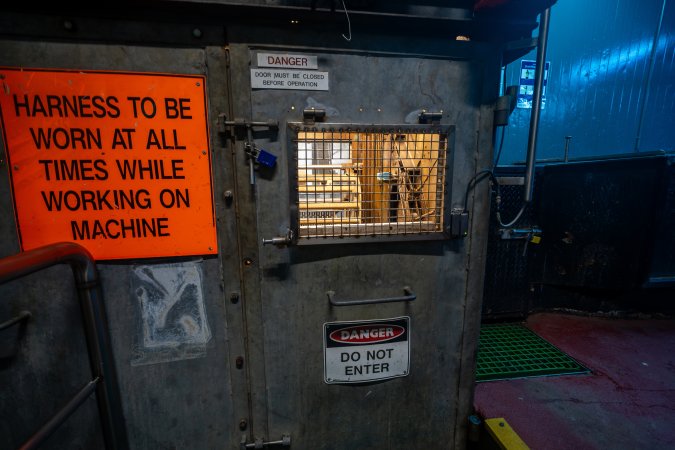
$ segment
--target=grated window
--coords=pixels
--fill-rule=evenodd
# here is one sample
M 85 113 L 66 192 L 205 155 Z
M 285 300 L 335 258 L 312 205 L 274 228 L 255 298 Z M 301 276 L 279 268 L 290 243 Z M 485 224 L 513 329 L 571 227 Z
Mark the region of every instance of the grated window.
M 403 129 L 324 130 L 296 130 L 295 148 L 296 154 L 296 202 L 298 210 L 298 238 L 303 239 L 321 237 L 346 237 L 429 234 L 442 232 L 447 133 L 436 130 L 407 128 Z

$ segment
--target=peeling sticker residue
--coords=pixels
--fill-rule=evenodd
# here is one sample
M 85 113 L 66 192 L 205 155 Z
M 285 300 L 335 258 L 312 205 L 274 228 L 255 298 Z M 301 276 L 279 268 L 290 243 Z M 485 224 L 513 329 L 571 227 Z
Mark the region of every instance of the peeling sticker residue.
M 151 364 L 200 357 L 205 355 L 207 343 L 211 337 L 207 321 L 202 287 L 200 262 L 186 262 L 184 263 L 136 266 L 132 270 L 132 296 L 138 305 L 140 316 L 140 330 L 131 365 Z

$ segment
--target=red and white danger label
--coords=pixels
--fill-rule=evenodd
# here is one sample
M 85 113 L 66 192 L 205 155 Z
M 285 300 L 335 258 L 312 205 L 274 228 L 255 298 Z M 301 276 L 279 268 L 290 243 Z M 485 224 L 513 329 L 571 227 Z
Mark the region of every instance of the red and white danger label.
M 327 384 L 352 383 L 369 382 L 407 376 L 410 368 L 410 361 L 409 316 L 387 319 L 352 322 L 332 322 L 324 324 L 324 379 Z

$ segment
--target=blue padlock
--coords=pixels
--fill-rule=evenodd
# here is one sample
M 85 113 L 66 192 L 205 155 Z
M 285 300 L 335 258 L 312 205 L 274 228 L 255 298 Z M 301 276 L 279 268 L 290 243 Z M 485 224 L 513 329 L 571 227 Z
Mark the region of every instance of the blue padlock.
M 274 155 L 262 149 L 258 149 L 257 156 L 256 154 L 255 161 L 262 165 L 270 168 L 275 166 L 277 157 Z

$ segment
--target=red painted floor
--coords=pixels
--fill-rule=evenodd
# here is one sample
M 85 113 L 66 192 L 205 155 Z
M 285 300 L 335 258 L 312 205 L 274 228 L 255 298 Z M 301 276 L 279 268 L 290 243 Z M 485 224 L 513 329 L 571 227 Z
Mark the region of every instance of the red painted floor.
M 531 449 L 596 449 L 600 450 L 675 449 L 675 320 L 628 320 L 596 318 L 547 313 L 530 315 L 526 326 L 592 370 L 592 374 L 489 382 L 477 384 L 474 405 L 482 417 L 504 417 Z

